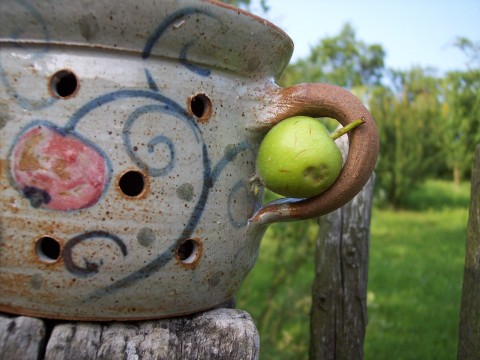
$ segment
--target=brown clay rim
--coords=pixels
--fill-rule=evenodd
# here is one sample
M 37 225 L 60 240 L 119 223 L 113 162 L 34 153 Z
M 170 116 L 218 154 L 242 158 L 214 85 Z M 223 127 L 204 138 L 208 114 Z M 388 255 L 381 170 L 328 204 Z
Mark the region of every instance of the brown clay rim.
M 292 43 L 293 42 L 288 34 L 283 30 L 274 24 L 267 20 L 261 17 L 240 8 L 215 0 L 201 0 L 201 1 L 215 5 L 224 8 L 238 12 L 238 13 L 249 17 L 256 21 L 265 25 L 273 29 L 282 35 Z
M 4 312 L 6 313 L 39 318 L 73 321 L 99 321 L 103 322 L 122 321 L 136 321 L 158 319 L 166 319 L 183 316 L 199 314 L 202 312 L 221 307 L 222 304 L 231 299 L 231 294 L 223 300 L 214 304 L 200 307 L 193 310 L 174 313 L 163 315 L 151 315 L 152 311 L 149 308 L 149 315 L 139 316 L 132 315 L 131 317 L 125 316 L 125 312 L 117 312 L 118 316 L 72 315 L 57 314 L 50 312 L 43 311 L 15 305 L 5 304 L 0 304 L 0 312 Z

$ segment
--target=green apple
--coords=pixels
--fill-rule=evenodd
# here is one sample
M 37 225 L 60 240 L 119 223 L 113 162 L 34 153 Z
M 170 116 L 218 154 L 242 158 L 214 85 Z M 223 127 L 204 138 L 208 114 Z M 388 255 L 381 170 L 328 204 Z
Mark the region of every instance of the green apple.
M 257 171 L 261 181 L 267 188 L 276 193 L 287 197 L 304 198 L 318 195 L 330 187 L 338 177 L 342 168 L 342 155 L 328 131 L 322 123 L 316 119 L 304 116 L 296 116 L 282 121 L 273 127 L 266 135 L 261 143 L 257 159 Z

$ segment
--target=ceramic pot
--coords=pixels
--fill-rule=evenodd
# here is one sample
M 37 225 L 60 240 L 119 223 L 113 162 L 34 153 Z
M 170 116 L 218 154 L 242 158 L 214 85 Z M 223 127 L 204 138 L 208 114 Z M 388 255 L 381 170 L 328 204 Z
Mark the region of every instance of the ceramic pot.
M 231 298 L 255 262 L 263 233 L 270 222 L 309 218 L 327 213 L 345 204 L 362 188 L 373 170 L 379 146 L 374 121 L 361 102 L 348 92 L 332 85 L 307 84 L 281 89 L 274 83 L 290 59 L 293 43 L 284 32 L 261 18 L 213 1 L 191 1 L 151 0 L 146 2 L 9 0 L 0 3 L 0 181 L 1 193 L 0 284 L 0 311 L 43 317 L 82 320 L 142 319 L 180 315 L 211 308 Z M 264 134 L 277 122 L 294 115 L 329 116 L 344 124 L 363 117 L 366 122 L 350 135 L 350 152 L 338 181 L 324 193 L 311 199 L 289 199 L 261 207 L 261 192 L 252 185 L 257 149 Z

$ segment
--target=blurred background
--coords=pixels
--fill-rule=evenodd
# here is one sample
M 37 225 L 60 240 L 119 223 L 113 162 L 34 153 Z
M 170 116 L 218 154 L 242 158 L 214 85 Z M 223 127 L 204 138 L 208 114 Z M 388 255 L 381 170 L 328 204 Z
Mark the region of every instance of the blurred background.
M 477 0 L 369 1 L 337 0 L 333 1 L 233 0 L 227 2 L 252 12 L 271 21 L 289 34 L 296 46 L 292 60 L 278 82 L 282 86 L 305 82 L 325 82 L 345 87 L 361 98 L 376 119 L 380 135 L 381 151 L 376 170 L 376 181 L 371 231 L 367 307 L 369 319 L 365 344 L 365 359 L 452 359 L 456 357 L 471 174 L 475 146 L 480 143 L 480 4 Z M 311 288 L 314 275 L 313 255 L 319 224 L 312 220 L 272 225 L 263 240 L 259 260 L 238 294 L 237 307 L 246 310 L 253 316 L 261 335 L 261 359 L 302 359 L 308 357 Z M 274 194 L 266 193 L 267 201 L 274 198 Z

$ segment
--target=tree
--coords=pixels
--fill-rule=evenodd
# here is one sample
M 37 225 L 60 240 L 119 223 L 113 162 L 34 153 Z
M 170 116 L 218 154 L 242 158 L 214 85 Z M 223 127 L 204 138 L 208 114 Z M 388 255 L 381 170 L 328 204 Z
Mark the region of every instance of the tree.
M 392 87 L 377 86 L 373 89 L 369 98 L 370 111 L 378 123 L 381 150 L 376 170 L 378 175 L 377 180 L 377 192 L 387 203 L 396 208 L 400 207 L 407 194 L 417 185 L 427 177 L 432 176 L 439 172 L 443 163 L 441 117 L 440 90 L 439 81 L 431 69 L 414 68 L 408 71 L 389 71 Z
M 471 69 L 463 72 L 457 71 L 448 73 L 444 80 L 444 91 L 445 103 L 443 109 L 444 129 L 444 141 L 447 164 L 453 172 L 454 183 L 458 185 L 463 177 L 469 174 L 473 158 L 476 145 L 480 143 L 480 70 Z
M 470 39 L 463 37 L 458 37 L 455 42 L 454 46 L 458 48 L 466 55 L 467 59 L 467 68 L 470 70 L 480 67 L 480 41 L 475 42 Z
M 356 38 L 355 31 L 351 25 L 347 23 L 343 27 L 338 35 L 320 40 L 318 44 L 312 48 L 309 56 L 305 59 L 301 59 L 287 68 L 281 80 L 281 85 L 288 85 L 294 83 L 303 81 L 316 82 L 325 82 L 335 84 L 350 89 L 361 86 L 368 86 L 380 84 L 384 69 L 384 62 L 385 52 L 381 45 L 376 44 L 368 45 Z
M 452 71 L 446 74 L 443 84 L 443 90 L 444 102 L 442 110 L 444 129 L 443 135 L 446 158 L 448 167 L 452 170 L 454 183 L 458 185 L 462 178 L 469 175 L 476 145 L 480 143 L 480 42 L 475 42 L 466 38 L 458 38 L 454 45 L 461 50 L 467 58 L 466 71 Z

